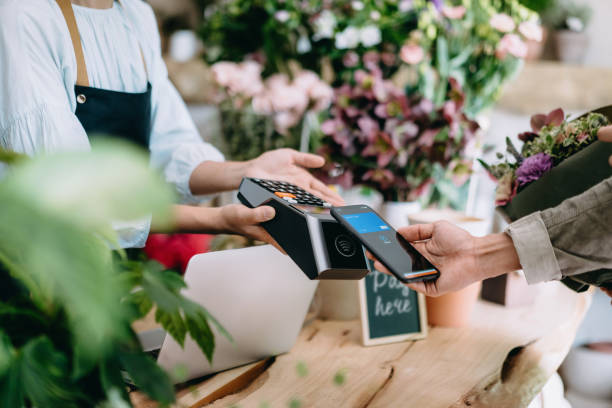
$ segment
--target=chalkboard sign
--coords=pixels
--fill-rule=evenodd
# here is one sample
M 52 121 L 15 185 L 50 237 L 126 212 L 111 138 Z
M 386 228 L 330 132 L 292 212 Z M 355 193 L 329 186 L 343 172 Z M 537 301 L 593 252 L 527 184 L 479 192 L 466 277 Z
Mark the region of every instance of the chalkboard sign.
M 401 282 L 392 276 L 379 272 L 372 267 L 370 273 L 359 282 L 360 302 L 363 344 L 367 346 L 409 340 L 421 339 L 427 336 L 427 321 L 424 296 L 410 289 Z

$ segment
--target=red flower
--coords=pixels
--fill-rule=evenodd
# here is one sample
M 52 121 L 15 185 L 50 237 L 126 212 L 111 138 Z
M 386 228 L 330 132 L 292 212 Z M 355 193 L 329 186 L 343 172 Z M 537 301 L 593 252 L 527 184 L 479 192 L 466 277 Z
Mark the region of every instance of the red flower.
M 174 269 L 179 270 L 183 274 L 189 261 L 195 254 L 208 252 L 213 236 L 202 234 L 150 234 L 144 249 L 145 254 L 151 259 L 156 260 L 169 269 Z

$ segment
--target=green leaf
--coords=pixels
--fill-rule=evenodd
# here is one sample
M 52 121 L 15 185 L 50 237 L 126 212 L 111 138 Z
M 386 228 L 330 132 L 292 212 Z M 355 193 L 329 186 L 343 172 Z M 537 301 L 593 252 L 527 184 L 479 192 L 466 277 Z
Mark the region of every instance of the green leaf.
M 163 404 L 169 404 L 175 401 L 174 389 L 166 373 L 147 355 L 142 352 L 119 352 L 119 358 L 122 365 L 128 373 L 134 384 L 150 397 L 156 401 Z
M 161 177 L 150 170 L 147 154 L 127 143 L 103 141 L 95 143 L 92 151 L 87 153 L 81 152 L 62 153 L 41 157 L 16 167 L 14 172 L 6 182 L 6 188 L 44 211 L 87 227 L 107 226 L 110 220 L 131 220 L 146 216 L 151 213 L 156 214 L 156 222 L 164 224 L 169 221 L 169 204 L 173 202 L 173 193 Z
M 129 294 L 129 295 L 125 300 L 125 302 L 132 305 L 137 312 L 136 319 L 144 318 L 151 310 L 153 306 L 153 303 L 147 293 L 143 290 L 139 290 Z
M 1 148 L 0 149 L 0 162 L 2 162 L 8 164 L 15 164 L 25 160 L 27 160 L 27 156 L 8 150 Z
M 157 309 L 155 315 L 155 320 L 162 325 L 163 329 L 167 331 L 183 348 L 187 330 L 187 328 L 179 311 L 171 312 L 167 312 L 162 309 Z
M 215 346 L 215 342 L 214 335 L 208 323 L 206 316 L 202 313 L 198 313 L 194 314 L 190 314 L 185 317 L 187 328 L 192 338 L 198 345 L 205 355 L 208 361 L 212 364 L 212 359 Z
M 437 66 L 439 73 L 442 78 L 442 82 L 445 82 L 445 79 L 448 78 L 450 71 L 450 67 L 448 49 L 448 45 L 447 40 L 443 36 L 439 36 L 436 41 L 436 50 Z
M 104 361 L 100 362 L 99 369 L 101 386 L 110 400 L 110 396 L 114 393 L 119 392 L 123 399 L 129 401 L 129 396 L 126 389 L 121 370 L 122 370 L 121 364 L 117 352 L 112 357 Z
M 26 344 L 21 351 L 20 376 L 24 392 L 35 407 L 78 407 L 86 401 L 88 397 L 70 383 L 70 369 L 66 356 L 62 353 L 56 351 L 49 339 L 44 337 L 32 340 Z

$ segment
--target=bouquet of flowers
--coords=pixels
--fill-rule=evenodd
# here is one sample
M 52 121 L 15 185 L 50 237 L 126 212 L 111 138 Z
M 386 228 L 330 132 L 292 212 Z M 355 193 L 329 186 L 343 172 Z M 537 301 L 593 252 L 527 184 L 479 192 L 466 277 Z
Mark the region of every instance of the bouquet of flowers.
M 471 162 L 465 160 L 465 148 L 474 138 L 479 125 L 467 118 L 463 111 L 464 96 L 457 82 L 451 80 L 452 86 L 447 102 L 440 108 L 436 109 L 430 100 L 417 96 L 411 97 L 388 80 L 384 80 L 380 71 L 373 69 L 369 71 L 357 71 L 355 75 L 356 85 L 345 85 L 337 89 L 330 119 L 322 124 L 323 138 L 318 152 L 326 157 L 328 164 L 321 175 L 326 181 L 349 187 L 355 184 L 368 185 L 382 192 L 387 200 L 402 201 L 415 199 L 430 191 L 436 168 L 446 169 L 457 185 L 463 185 L 470 174 Z
M 497 153 L 498 158 L 503 160 L 500 164 L 489 165 L 481 160 L 481 163 L 498 182 L 496 193 L 496 205 L 505 206 L 512 202 L 515 196 L 532 183 L 538 180 L 554 168 L 570 157 L 594 143 L 597 139 L 597 132 L 603 126 L 609 124 L 609 120 L 602 114 L 593 112 L 573 121 L 567 120 L 562 109 L 556 109 L 549 113 L 534 115 L 531 119 L 531 130 L 523 133 L 518 136 L 524 143 L 520 152 L 507 137 L 506 141 L 507 148 L 505 154 Z
M 409 34 L 401 50 L 401 59 L 412 68 L 412 77 L 411 86 L 439 106 L 444 103 L 448 91 L 450 87 L 448 79 L 453 78 L 460 83 L 465 93 L 465 110 L 468 116 L 474 117 L 483 110 L 491 106 L 501 94 L 502 86 L 518 72 L 527 53 L 527 40 L 542 41 L 542 30 L 537 22 L 538 18 L 537 14 L 522 6 L 518 0 L 463 0 L 447 3 L 439 8 L 429 6 L 419 8 L 417 25 Z
M 568 198 L 578 195 L 603 180 L 612 176 L 612 170 L 608 164 L 608 159 L 612 152 L 612 144 L 597 141 L 597 132 L 601 127 L 609 124 L 612 117 L 612 105 L 584 115 L 573 121 L 568 121 L 560 108 L 545 115 L 534 115 L 531 120 L 532 129 L 519 135 L 524 144 L 519 152 L 508 139 L 506 153 L 497 155 L 503 162 L 491 166 L 481 162 L 498 181 L 496 196 L 496 202 L 501 212 L 511 222 L 532 213 L 556 206 Z M 561 281 L 572 289 L 578 291 L 585 291 L 589 285 L 601 286 L 612 283 L 612 270 L 598 270 L 565 278 Z
M 221 114 L 223 140 L 219 140 L 219 145 L 224 146 L 225 154 L 233 160 L 249 160 L 268 150 L 283 147 L 299 148 L 302 135 L 302 123 L 308 112 L 316 113 L 328 109 L 333 97 L 333 89 L 312 72 L 303 70 L 294 70 L 293 78 L 285 74 L 275 74 L 263 81 L 261 74 L 262 66 L 253 60 L 240 63 L 220 62 L 211 67 L 220 92 L 218 98 Z

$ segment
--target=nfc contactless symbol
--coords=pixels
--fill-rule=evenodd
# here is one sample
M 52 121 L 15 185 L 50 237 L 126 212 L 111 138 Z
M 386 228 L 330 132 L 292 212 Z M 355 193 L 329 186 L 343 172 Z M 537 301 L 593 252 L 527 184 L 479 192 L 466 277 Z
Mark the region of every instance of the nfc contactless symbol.
M 335 239 L 335 246 L 340 254 L 346 257 L 351 257 L 355 254 L 356 250 L 355 246 L 350 238 L 344 235 L 338 235 Z

